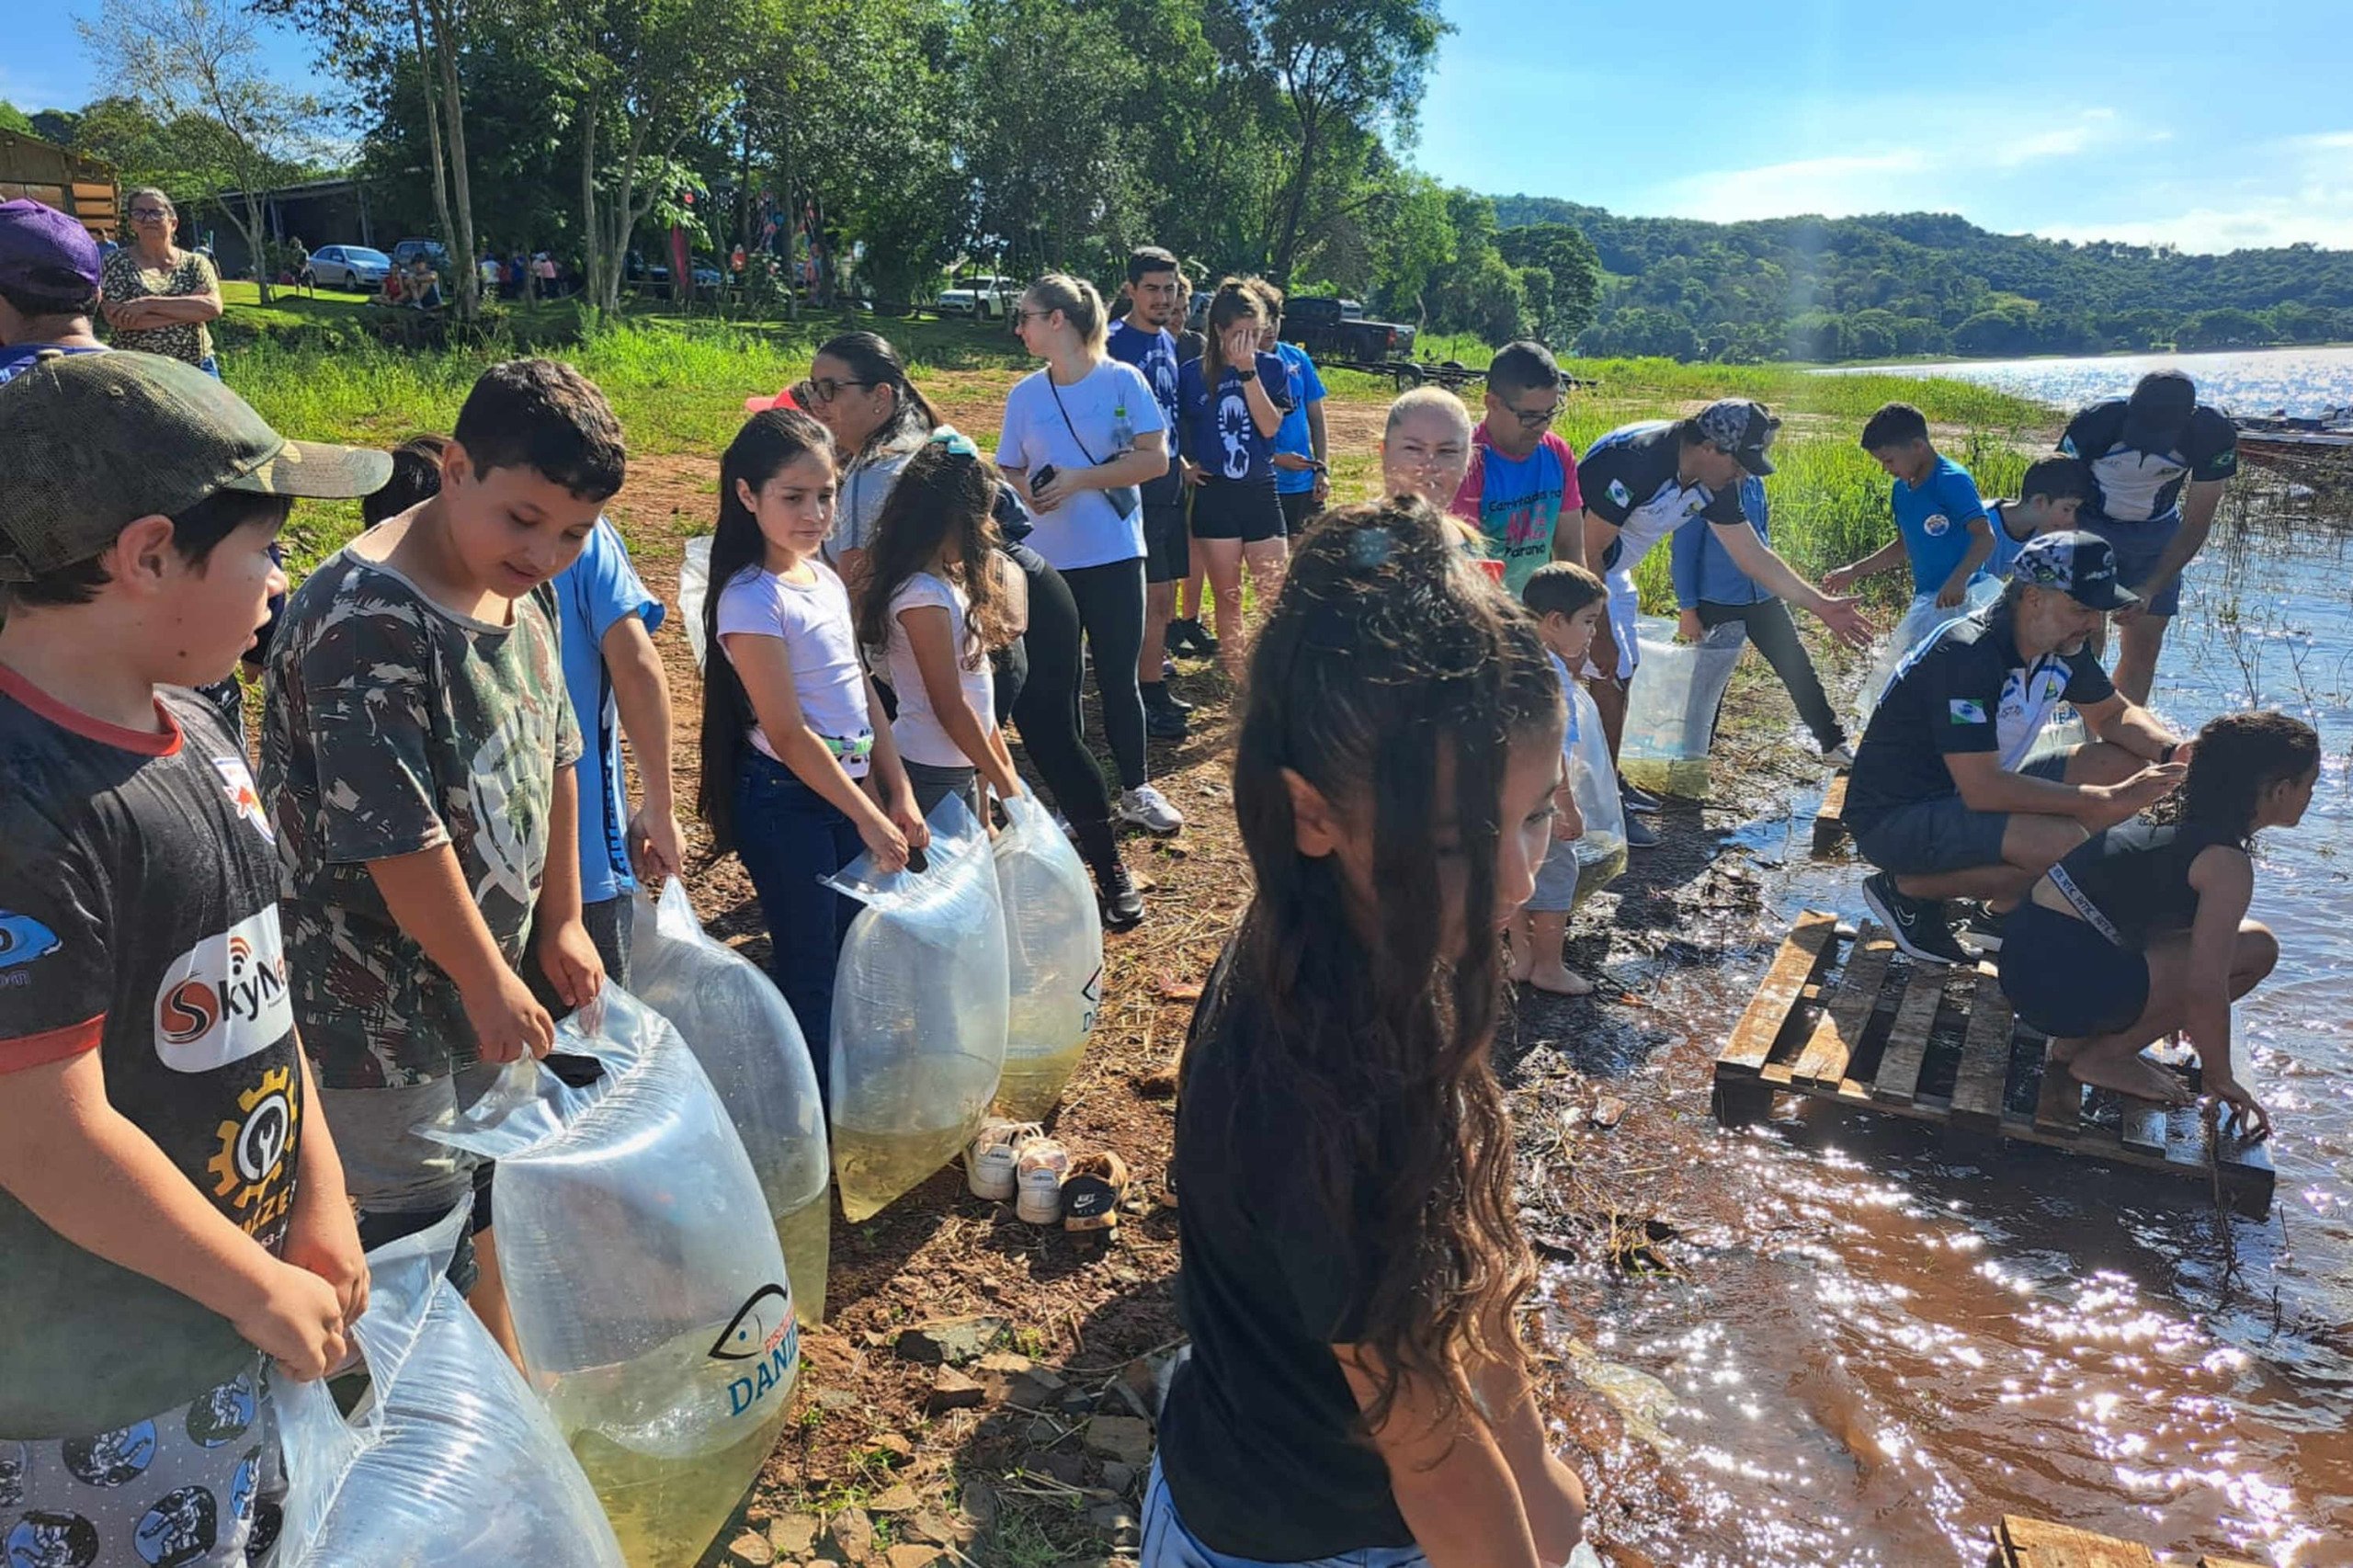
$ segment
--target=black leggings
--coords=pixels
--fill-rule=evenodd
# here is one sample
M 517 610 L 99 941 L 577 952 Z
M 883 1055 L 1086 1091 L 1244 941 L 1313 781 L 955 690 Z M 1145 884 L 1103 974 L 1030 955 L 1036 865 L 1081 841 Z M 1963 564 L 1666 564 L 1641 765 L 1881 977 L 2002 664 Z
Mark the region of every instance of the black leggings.
M 1080 613 L 1065 578 L 1027 545 L 1012 544 L 1006 551 L 1028 579 L 1029 628 L 999 665 L 1000 691 L 1011 691 L 1005 707 L 1034 767 L 1090 854 L 1109 843 L 1109 800 L 1100 768 L 1084 745 L 1078 718 L 1082 676 Z
M 1144 559 L 1140 558 L 1061 573 L 1088 642 L 1108 737 L 1124 790 L 1138 789 L 1147 781 L 1144 717 L 1138 671 L 1142 638 L 1145 593 Z M 1070 692 L 1075 726 L 1078 688 L 1074 681 Z
M 1846 742 L 1845 733 L 1806 652 L 1785 604 L 1777 597 L 1744 605 L 1702 601 L 1697 608 L 1701 625 L 1709 631 L 1732 620 L 1745 621 L 1748 638 L 1771 666 L 1790 695 L 1799 716 L 1823 749 L 1831 750 Z

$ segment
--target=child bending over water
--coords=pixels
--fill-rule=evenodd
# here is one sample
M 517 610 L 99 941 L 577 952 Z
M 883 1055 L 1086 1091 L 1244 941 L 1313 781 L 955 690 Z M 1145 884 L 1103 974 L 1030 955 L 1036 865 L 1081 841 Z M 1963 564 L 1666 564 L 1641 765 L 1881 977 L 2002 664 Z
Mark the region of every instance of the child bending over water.
M 2202 1064 L 2204 1086 L 2259 1137 L 2269 1132 L 2269 1116 L 2238 1077 L 2233 1062 L 2231 1006 L 2268 974 L 2278 960 L 2278 945 L 2268 928 L 2245 917 L 2254 887 L 2249 841 L 2262 828 L 2296 825 L 2309 805 L 2319 771 L 2319 739 L 2310 727 L 2281 713 L 2236 711 L 2215 719 L 2179 751 L 2190 754 L 2181 790 L 2145 816 L 2096 833 L 2045 874 L 2006 924 L 2000 979 L 2019 1017 L 2052 1036 L 2051 1054 L 2083 1083 L 2171 1105 L 2192 1097 L 2179 1078 L 2139 1055 L 2143 1048 L 2177 1031 L 2186 1032 Z
M 1169 1389 L 1143 1520 L 1143 1568 L 1317 1562 L 1528 1568 L 1566 1561 L 1581 1536 L 1585 1499 L 1577 1477 L 1550 1453 L 1514 1316 L 1533 1278 L 1512 1199 L 1511 1131 L 1488 1057 L 1502 994 L 1501 926 L 1528 900 L 1552 830 L 1564 720 L 1562 689 L 1531 619 L 1461 556 L 1437 511 L 1415 498 L 1329 513 L 1302 541 L 1281 596 L 1254 646 L 1234 767 L 1234 801 L 1257 890 L 1198 1008 L 1185 1062 L 1175 1154 L 1182 1255 L 1178 1305 L 1193 1346 Z

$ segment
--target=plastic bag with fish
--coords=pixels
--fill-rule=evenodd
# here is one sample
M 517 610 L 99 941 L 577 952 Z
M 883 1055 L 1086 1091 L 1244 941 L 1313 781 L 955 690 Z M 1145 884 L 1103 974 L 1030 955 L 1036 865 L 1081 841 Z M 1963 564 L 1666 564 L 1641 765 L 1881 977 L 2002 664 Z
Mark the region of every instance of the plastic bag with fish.
M 1605 731 L 1595 701 L 1581 681 L 1571 681 L 1569 697 L 1576 735 L 1569 753 L 1568 781 L 1584 824 L 1583 835 L 1571 844 L 1580 869 L 1573 909 L 1624 872 L 1629 856 L 1622 802 Z
M 800 1320 L 813 1327 L 823 1316 L 829 1248 L 831 1169 L 824 1116 L 809 1047 L 789 1006 L 759 968 L 706 932 L 681 881 L 668 879 L 656 901 L 635 901 L 630 978 L 638 997 L 674 1025 L 711 1081 L 749 1155 L 779 1233 Z
M 1939 608 L 1933 593 L 1915 596 L 1878 654 L 1861 689 L 1859 710 L 1861 728 L 1867 728 L 1873 712 L 1905 660 L 1945 625 L 1986 608 L 2002 596 L 2004 582 L 1985 575 L 1972 579 L 1960 607 Z
M 961 798 L 951 793 L 932 809 L 926 868 L 881 875 L 862 855 L 828 883 L 864 905 L 844 938 L 836 978 L 830 1043 L 831 1144 L 844 1213 L 852 1222 L 870 1217 L 938 1170 L 972 1137 L 996 1092 L 1005 1062 L 1010 995 L 1005 914 L 988 837 Z
M 295 1568 L 623 1568 L 624 1559 L 593 1490 L 548 1412 L 443 1275 L 461 1228 L 470 1221 L 470 1206 L 428 1230 L 369 1253 L 370 1304 L 353 1330 L 369 1374 L 369 1391 L 351 1419 L 341 1416 L 325 1382 L 277 1384 L 277 1402 L 290 1487 L 278 1564 Z
M 1638 787 L 1693 798 L 1706 798 L 1710 786 L 1708 762 L 1718 712 L 1746 639 L 1745 624 L 1732 620 L 1711 630 L 1698 643 L 1677 642 L 1671 623 L 1643 617 L 1639 624 L 1639 665 L 1630 685 L 1618 767 L 1624 777 Z
M 800 1360 L 792 1301 L 777 1233 L 753 1165 L 713 1085 L 674 1027 L 635 997 L 608 983 L 597 1002 L 557 1026 L 556 1051 L 597 1058 L 603 1070 L 596 1082 L 574 1088 L 533 1061 L 513 1062 L 463 1116 L 419 1125 L 419 1134 L 498 1161 L 496 1244 L 524 1367 L 592 1483 L 633 1568 L 690 1568 L 751 1484 L 779 1435 Z
M 1081 1059 L 1097 1018 L 1104 976 L 1100 916 L 1091 879 L 1073 846 L 1035 796 L 1023 794 L 1004 802 L 1010 826 L 996 838 L 994 853 L 1009 954 L 1009 1011 L 1004 1070 L 994 1103 L 999 1114 L 1018 1121 L 1040 1120 L 1054 1105 Z

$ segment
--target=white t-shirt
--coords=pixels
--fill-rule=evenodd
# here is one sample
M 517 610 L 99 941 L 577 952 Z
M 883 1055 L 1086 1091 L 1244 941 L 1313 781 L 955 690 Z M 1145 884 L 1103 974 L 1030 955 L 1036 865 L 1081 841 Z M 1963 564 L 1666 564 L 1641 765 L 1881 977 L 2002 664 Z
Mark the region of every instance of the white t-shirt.
M 869 770 L 873 740 L 849 600 L 840 577 L 822 562 L 811 561 L 814 581 L 798 585 L 759 566 L 744 568 L 721 591 L 715 624 L 722 651 L 729 634 L 745 634 L 780 638 L 785 644 L 804 722 L 824 740 L 848 776 L 861 778 Z M 774 760 L 783 760 L 756 722 L 749 737 L 757 750 Z
M 1131 427 L 1138 435 L 1166 430 L 1165 419 L 1148 382 L 1133 366 L 1108 358 L 1074 386 L 1050 386 L 1048 370 L 1040 369 L 1018 382 L 1008 395 L 996 460 L 1001 467 L 1024 469 L 1032 476 L 1045 464 L 1067 472 L 1109 461 L 1118 454 L 1111 437 L 1116 410 L 1124 405 Z M 1026 541 L 1058 570 L 1077 570 L 1140 558 L 1144 554 L 1142 506 L 1122 520 L 1105 492 L 1082 491 L 1053 510 L 1040 513 L 1029 505 L 1028 483 L 1016 485 L 1035 520 L 1035 530 Z
M 930 606 L 949 610 L 951 645 L 961 658 L 965 645 L 970 597 L 961 586 L 926 572 L 909 577 L 892 597 L 889 607 L 891 632 L 885 653 L 889 678 L 899 702 L 892 735 L 903 758 L 936 767 L 965 767 L 974 764 L 939 723 L 901 617 L 907 610 Z M 995 728 L 993 669 L 984 653 L 977 669 L 959 667 L 963 699 L 977 718 L 984 733 Z

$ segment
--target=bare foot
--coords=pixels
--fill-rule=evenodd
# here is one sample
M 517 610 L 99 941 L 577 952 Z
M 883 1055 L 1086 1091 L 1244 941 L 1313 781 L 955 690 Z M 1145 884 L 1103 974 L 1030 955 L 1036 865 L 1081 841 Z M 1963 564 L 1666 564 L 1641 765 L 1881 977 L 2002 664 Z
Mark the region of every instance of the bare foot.
M 2193 1099 L 2186 1083 L 2177 1075 L 2136 1054 L 2120 1060 L 2097 1055 L 2072 1060 L 2067 1063 L 2069 1074 L 2081 1083 L 2165 1105 L 2187 1105 Z
M 1535 968 L 1529 974 L 1514 976 L 1540 991 L 1570 996 L 1580 996 L 1591 994 L 1595 988 L 1593 981 L 1566 969 L 1564 965 L 1555 964 Z

